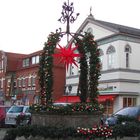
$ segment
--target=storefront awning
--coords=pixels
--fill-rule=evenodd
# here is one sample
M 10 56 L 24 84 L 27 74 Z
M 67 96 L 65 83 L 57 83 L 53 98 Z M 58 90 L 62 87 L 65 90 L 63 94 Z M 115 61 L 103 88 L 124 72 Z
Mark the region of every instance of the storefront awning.
M 113 101 L 117 95 L 99 95 L 98 97 L 98 101 L 101 102 L 105 102 L 107 100 Z
M 54 102 L 59 103 L 76 103 L 80 102 L 80 100 L 79 96 L 63 96 Z M 99 95 L 98 98 L 98 102 L 105 102 L 107 100 L 113 101 L 117 95 Z
M 79 96 L 62 96 L 62 97 L 55 101 L 55 102 L 60 103 L 75 103 L 80 102 L 80 100 Z

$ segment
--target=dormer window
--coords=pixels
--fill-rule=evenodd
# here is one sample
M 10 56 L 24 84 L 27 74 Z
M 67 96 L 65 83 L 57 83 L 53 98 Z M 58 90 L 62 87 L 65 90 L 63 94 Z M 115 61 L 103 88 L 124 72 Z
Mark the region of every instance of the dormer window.
M 39 62 L 39 56 L 33 56 L 32 59 L 32 64 L 38 64 Z
M 23 67 L 25 67 L 29 66 L 29 58 L 25 58 L 27 59 L 23 59 Z

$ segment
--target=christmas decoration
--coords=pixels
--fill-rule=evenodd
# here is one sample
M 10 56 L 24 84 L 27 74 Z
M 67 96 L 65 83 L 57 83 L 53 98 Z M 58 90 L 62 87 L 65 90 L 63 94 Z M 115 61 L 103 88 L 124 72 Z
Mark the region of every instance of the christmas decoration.
M 78 93 L 76 93 L 80 96 L 81 102 L 86 102 L 89 95 L 89 100 L 94 103 L 97 104 L 98 90 L 98 82 L 100 74 L 100 65 L 99 52 L 99 48 L 97 46 L 96 42 L 94 41 L 94 37 L 93 35 L 89 33 L 85 33 L 85 34 L 82 40 L 78 38 L 77 40 L 78 50 L 81 54 L 82 52 L 82 57 L 79 62 L 80 64 L 80 75 L 79 80 Z M 89 62 L 86 61 L 90 60 L 89 61 Z
M 107 126 L 95 126 L 92 128 L 82 128 L 78 127 L 77 129 L 77 133 L 83 135 L 83 136 L 89 138 L 87 139 L 92 139 L 96 138 L 101 137 L 107 138 L 112 137 L 113 133 L 113 132 L 112 128 L 110 128 Z
M 51 33 L 48 38 L 48 40 L 45 44 L 45 46 L 41 55 L 40 64 L 39 74 L 40 80 L 39 78 L 41 90 L 41 92 L 40 96 L 41 100 L 41 104 L 44 105 L 52 102 L 53 86 L 53 74 L 52 70 L 53 64 L 53 57 L 55 57 L 60 58 L 60 62 L 65 64 L 67 71 L 70 65 L 74 64 L 73 65 L 77 66 L 76 60 L 73 58 L 80 57 L 79 62 L 80 72 L 79 81 L 79 85 L 77 91 L 77 96 L 78 94 L 82 103 L 86 103 L 89 97 L 89 101 L 93 103 L 98 104 L 97 100 L 98 92 L 98 81 L 100 74 L 100 68 L 99 51 L 98 47 L 95 41 L 94 42 L 94 37 L 92 34 L 88 33 L 81 34 L 73 33 L 70 32 L 70 23 L 73 23 L 76 19 L 79 14 L 76 15 L 76 17 L 73 16 L 74 10 L 72 2 L 69 6 L 69 1 L 68 4 L 66 2 L 62 7 L 63 9 L 61 14 L 62 14 L 61 18 L 58 20 L 61 22 L 67 23 L 66 30 L 66 32 L 64 32 L 56 30 L 56 33 Z M 59 45 L 60 40 L 65 34 L 67 37 L 67 43 L 68 47 L 63 47 Z M 57 45 L 58 43 L 59 48 L 60 52 L 54 55 L 54 51 Z M 69 35 L 73 38 L 69 41 Z M 74 48 L 72 48 L 72 44 L 76 44 Z M 78 51 L 78 53 L 74 52 Z
M 57 33 L 52 33 L 49 35 L 47 43 L 43 44 L 46 46 L 44 46 L 43 51 L 40 57 L 40 61 L 39 74 L 40 90 L 40 94 L 41 104 L 44 105 L 45 105 L 52 102 L 52 98 L 53 90 L 52 91 L 53 85 L 53 74 L 52 70 L 53 64 L 53 58 L 52 54 L 53 54 L 56 47 L 56 45 L 60 40 L 60 33 L 56 32 Z
M 58 114 L 68 114 L 77 113 L 75 112 L 80 113 L 82 112 L 87 113 L 94 113 L 98 111 L 99 112 L 103 112 L 104 110 L 103 106 L 101 104 L 99 105 L 91 103 L 75 103 L 77 104 L 73 104 L 65 106 L 56 106 L 52 104 L 46 105 L 42 106 L 44 105 L 35 104 L 30 106 L 30 110 L 32 113 L 39 112 L 37 113 L 52 114 L 50 113 L 55 114 L 55 113 Z
M 68 69 L 69 65 L 73 64 L 78 67 L 78 64 L 77 66 L 76 62 L 74 58 L 76 57 L 80 57 L 82 55 L 78 53 L 74 53 L 75 50 L 77 50 L 78 46 L 77 46 L 73 48 L 72 49 L 72 44 L 68 44 L 70 45 L 67 47 L 62 47 L 58 44 L 60 52 L 57 54 L 53 54 L 54 57 L 60 57 L 61 58 L 60 62 L 63 62 L 65 65 L 68 71 Z

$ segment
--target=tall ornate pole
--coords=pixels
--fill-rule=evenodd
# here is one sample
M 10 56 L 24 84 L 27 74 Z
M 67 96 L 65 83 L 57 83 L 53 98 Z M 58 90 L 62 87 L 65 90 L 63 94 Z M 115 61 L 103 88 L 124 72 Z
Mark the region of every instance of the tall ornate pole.
M 62 23 L 66 23 L 66 28 L 67 40 L 67 44 L 69 41 L 70 27 L 70 23 L 74 23 L 74 22 L 77 18 L 79 15 L 79 13 L 77 13 L 74 15 L 73 16 L 74 12 L 74 7 L 72 2 L 70 3 L 69 4 L 69 0 L 68 0 L 67 4 L 65 1 L 62 7 L 62 13 L 61 11 L 62 16 L 57 20 L 60 21 Z

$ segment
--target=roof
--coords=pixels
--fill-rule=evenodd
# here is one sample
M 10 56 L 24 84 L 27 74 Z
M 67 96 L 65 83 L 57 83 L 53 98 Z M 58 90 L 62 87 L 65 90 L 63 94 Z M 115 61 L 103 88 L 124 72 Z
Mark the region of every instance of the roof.
M 93 15 L 91 13 L 84 21 L 81 25 L 77 31 L 77 32 L 81 32 L 84 27 L 90 22 L 99 26 L 103 26 L 102 27 L 112 31 L 117 34 L 120 33 L 126 34 L 128 35 L 132 35 L 138 37 L 140 37 L 140 29 L 135 28 L 131 27 L 130 27 L 123 25 L 118 24 L 105 21 L 95 19 Z
M 132 34 L 130 35 L 140 36 L 140 29 L 135 28 L 122 25 L 109 22 L 98 20 L 94 20 L 97 22 L 103 25 L 114 29 L 120 32 L 121 33 Z

